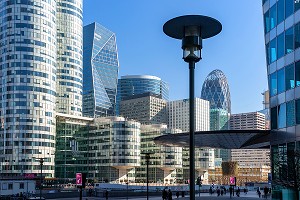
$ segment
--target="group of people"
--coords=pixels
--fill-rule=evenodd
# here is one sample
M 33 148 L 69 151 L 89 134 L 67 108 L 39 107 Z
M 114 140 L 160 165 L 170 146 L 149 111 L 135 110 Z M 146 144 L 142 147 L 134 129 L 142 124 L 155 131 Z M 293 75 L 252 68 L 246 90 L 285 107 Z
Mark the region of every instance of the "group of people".
M 268 198 L 268 194 L 271 194 L 271 188 L 269 188 L 265 186 L 263 190 L 264 193 L 263 198 L 267 199 Z M 260 199 L 261 197 L 261 193 L 259 188 L 257 188 L 257 193 L 259 197 Z
M 162 192 L 162 199 L 165 200 L 172 200 L 172 192 L 169 188 L 169 190 L 164 189 Z M 185 195 L 185 193 L 183 190 L 181 193 L 182 197 L 186 196 Z M 176 197 L 179 198 L 179 191 L 176 192 Z

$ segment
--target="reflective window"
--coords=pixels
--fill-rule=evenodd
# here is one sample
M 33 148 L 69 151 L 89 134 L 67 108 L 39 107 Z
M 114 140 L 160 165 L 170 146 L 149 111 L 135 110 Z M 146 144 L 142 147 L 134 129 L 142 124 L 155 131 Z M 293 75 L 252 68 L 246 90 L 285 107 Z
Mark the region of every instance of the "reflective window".
M 275 108 L 271 108 L 271 129 L 277 129 L 277 107 L 273 107 Z
M 286 121 L 287 127 L 292 126 L 296 125 L 295 124 L 295 102 L 293 101 L 289 101 L 291 102 L 287 102 L 286 107 Z
M 270 53 L 269 45 L 271 44 L 267 43 L 265 48 L 266 50 L 266 58 L 268 66 L 270 63 L 270 55 L 269 51 Z
M 286 66 L 285 69 L 285 86 L 286 90 L 287 90 L 291 89 L 295 87 L 294 72 L 294 65 L 292 64 L 293 65 Z
M 277 25 L 277 21 L 276 12 L 277 11 L 276 8 L 276 3 L 274 6 L 270 8 L 270 29 L 272 29 Z
M 300 61 L 299 61 L 295 63 L 295 77 L 296 87 L 299 86 L 300 86 Z
M 294 29 L 293 31 L 293 27 L 291 28 L 286 31 L 285 32 L 285 53 L 287 54 L 293 51 L 294 49 L 293 47 L 294 43 L 293 39 L 294 39 L 293 35 Z
M 277 72 L 274 73 L 269 76 L 270 94 L 272 96 L 273 96 L 277 94 Z
M 281 68 L 283 69 L 277 71 L 277 92 L 278 94 L 284 92 L 285 90 L 285 81 L 284 68 Z
M 295 12 L 300 9 L 300 0 L 294 0 L 294 10 Z
M 295 102 L 295 106 L 296 108 L 295 110 L 296 114 L 295 112 L 296 118 L 296 124 L 300 124 L 300 99 L 297 99 Z
M 281 103 L 278 107 L 278 128 L 282 128 L 286 127 L 286 103 L 282 104 Z
M 264 26 L 265 30 L 265 34 L 266 33 L 270 31 L 270 20 L 269 11 L 268 11 L 264 14 L 264 18 L 265 28 Z
M 284 33 L 280 34 L 277 38 L 277 57 L 280 58 L 283 56 L 284 56 L 285 49 L 284 48 Z
M 279 0 L 277 3 L 277 23 L 280 24 L 284 19 L 284 0 Z
M 277 53 L 276 48 L 276 39 L 273 39 L 270 43 L 270 48 L 269 46 L 270 50 L 270 53 L 269 51 L 270 57 L 270 63 L 271 63 L 277 60 L 277 58 L 276 51 Z
M 294 33 L 295 36 L 295 40 L 294 42 L 295 46 L 295 50 L 296 49 L 300 47 L 300 23 L 299 23 L 294 26 L 295 28 L 295 35 Z
M 289 17 L 293 12 L 294 10 L 293 6 L 294 4 L 294 0 L 285 0 L 285 18 Z

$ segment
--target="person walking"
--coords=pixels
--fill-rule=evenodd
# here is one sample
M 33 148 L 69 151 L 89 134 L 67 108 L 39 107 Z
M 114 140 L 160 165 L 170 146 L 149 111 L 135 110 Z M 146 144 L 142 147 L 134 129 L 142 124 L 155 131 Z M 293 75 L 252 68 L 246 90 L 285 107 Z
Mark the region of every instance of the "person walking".
M 179 191 L 176 192 L 176 197 L 179 198 Z
M 106 200 L 108 200 L 108 191 L 106 189 L 105 196 Z
M 230 198 L 231 198 L 233 193 L 233 189 L 231 185 L 229 188 Z
M 236 192 L 236 196 L 239 197 L 240 197 L 240 189 L 239 186 Z
M 168 200 L 172 200 L 172 193 L 170 189 L 169 188 L 168 195 Z
M 164 189 L 162 192 L 162 198 L 163 200 L 167 200 L 167 191 Z
M 267 197 L 269 189 L 265 186 L 264 189 L 264 196 L 266 200 L 267 198 Z

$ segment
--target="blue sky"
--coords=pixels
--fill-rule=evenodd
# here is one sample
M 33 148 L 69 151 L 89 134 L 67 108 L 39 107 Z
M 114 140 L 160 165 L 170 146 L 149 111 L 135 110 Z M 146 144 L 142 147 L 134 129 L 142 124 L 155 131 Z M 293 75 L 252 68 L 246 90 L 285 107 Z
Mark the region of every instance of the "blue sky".
M 84 0 L 84 26 L 96 21 L 107 28 L 116 33 L 120 67 L 119 76 L 126 75 L 140 75 L 144 74 L 158 76 L 168 83 L 170 87 L 170 100 L 175 100 L 188 98 L 188 65 L 182 59 L 181 41 L 170 38 L 164 34 L 162 28 L 164 23 L 170 19 L 182 15 L 193 14 L 206 15 L 215 18 L 221 22 L 223 26 L 222 32 L 218 35 L 214 37 L 203 41 L 202 60 L 196 65 L 195 78 L 195 96 L 200 98 L 202 85 L 206 77 L 213 69 L 221 69 L 227 77 L 231 93 L 232 113 L 250 112 L 262 109 L 262 97 L 261 93 L 268 88 L 265 55 L 262 11 L 261 0 L 153 0 L 149 1 L 137 0 Z

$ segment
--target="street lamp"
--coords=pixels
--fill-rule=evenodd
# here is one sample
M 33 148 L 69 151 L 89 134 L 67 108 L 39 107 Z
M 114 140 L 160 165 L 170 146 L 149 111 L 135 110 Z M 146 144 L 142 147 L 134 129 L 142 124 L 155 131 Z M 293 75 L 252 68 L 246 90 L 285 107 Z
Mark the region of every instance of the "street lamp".
M 195 130 L 194 123 L 194 75 L 195 63 L 201 60 L 202 39 L 210 38 L 216 35 L 221 32 L 222 26 L 220 22 L 215 19 L 206 16 L 196 15 L 187 15 L 174 18 L 166 22 L 163 27 L 163 30 L 165 34 L 173 38 L 182 40 L 183 57 L 184 61 L 189 63 L 189 75 L 190 73 L 189 82 L 189 115 L 190 127 L 189 125 L 190 133 L 189 143 L 190 165 L 190 199 L 195 200 L 195 150 L 194 152 L 195 146 L 194 135 Z
M 147 187 L 147 200 L 149 199 L 149 165 L 150 155 L 155 153 L 147 152 L 145 153 L 141 153 L 144 154 L 145 154 L 146 163 L 147 169 L 146 167 L 146 171 L 147 181 L 146 179 Z
M 40 162 L 40 171 L 41 169 L 40 174 L 40 189 L 39 187 L 40 191 L 40 199 L 42 199 L 42 171 L 44 160 L 44 158 L 34 158 Z

